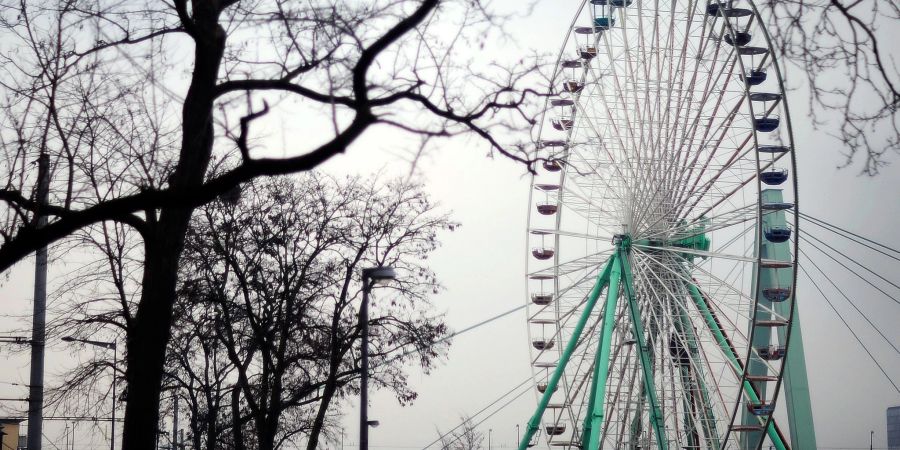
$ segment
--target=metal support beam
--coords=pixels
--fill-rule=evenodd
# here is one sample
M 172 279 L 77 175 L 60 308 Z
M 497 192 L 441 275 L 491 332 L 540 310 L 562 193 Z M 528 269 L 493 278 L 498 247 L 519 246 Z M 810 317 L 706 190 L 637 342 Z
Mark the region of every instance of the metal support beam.
M 539 428 L 542 417 L 563 373 L 565 368 L 576 348 L 586 323 L 590 316 L 603 289 L 609 281 L 610 271 L 615 260 L 614 255 L 607 262 L 604 268 L 599 275 L 593 289 L 588 295 L 584 310 L 581 315 L 561 357 L 556 366 L 534 414 L 527 424 L 524 436 L 519 444 L 519 450 L 526 450 L 531 440 Z
M 813 449 L 817 446 L 805 360 L 805 354 L 800 322 L 799 306 L 792 291 L 790 300 L 773 304 L 774 311 L 785 318 L 790 315 L 791 301 L 794 307 L 791 329 L 790 345 L 785 360 L 783 387 L 783 393 L 786 403 L 791 443 L 792 447 L 799 449 Z M 764 241 L 761 246 L 763 258 L 781 261 L 791 261 L 790 241 L 778 243 Z M 791 287 L 794 278 L 793 269 L 761 269 L 761 280 L 777 283 L 779 287 Z M 785 211 L 777 211 L 763 216 L 762 222 L 764 227 L 786 227 L 787 223 Z M 762 201 L 766 203 L 778 203 L 783 202 L 782 190 L 766 189 L 761 194 Z M 786 339 L 787 327 L 780 327 L 777 331 L 778 342 L 784 343 Z
M 712 450 L 717 450 L 721 448 L 720 440 L 715 427 L 715 412 L 712 407 L 708 389 L 703 372 L 703 366 L 699 363 L 692 367 L 685 367 L 681 370 L 693 371 L 696 375 L 692 378 L 690 374 L 682 374 L 683 384 L 686 380 L 692 386 L 684 386 L 691 392 L 699 391 L 700 397 L 700 405 L 699 410 L 701 426 L 706 440 Z M 684 336 L 687 341 L 688 347 L 687 351 L 692 361 L 697 361 L 699 354 L 697 338 L 692 325 L 686 315 L 687 311 L 677 314 L 676 328 L 680 335 Z
M 644 334 L 640 310 L 636 300 L 633 284 L 633 276 L 628 256 L 620 246 L 617 258 L 622 270 L 624 282 L 624 292 L 627 300 L 637 347 L 642 369 L 647 398 L 650 404 L 650 424 L 653 428 L 659 450 L 668 450 L 668 441 L 665 430 L 664 418 L 660 409 L 655 387 L 653 371 Z
M 601 336 L 598 345 L 595 369 L 591 395 L 591 406 L 588 410 L 589 416 L 585 419 L 589 424 L 583 434 L 582 439 L 582 445 L 585 450 L 594 450 L 600 448 L 603 420 L 605 416 L 605 403 L 607 383 L 609 372 L 609 363 L 613 328 L 621 278 L 620 264 L 617 263 L 618 255 L 613 255 L 610 260 L 612 265 L 603 317 Z
M 698 287 L 692 283 L 685 282 L 691 297 L 703 317 L 706 324 L 715 338 L 717 343 L 733 367 L 737 374 L 743 373 L 744 368 L 743 364 L 739 359 L 730 341 L 724 333 L 709 307 L 704 296 L 700 292 Z M 766 430 L 768 436 L 777 450 L 788 450 L 780 434 L 776 429 L 774 420 L 771 420 Z M 749 381 L 744 381 L 743 386 L 744 393 L 752 403 L 759 403 L 759 397 L 756 390 Z
M 594 411 L 597 399 L 598 379 L 601 375 L 601 367 L 604 366 L 602 354 L 604 347 L 609 348 L 611 344 L 605 337 L 605 333 L 601 331 L 598 337 L 597 349 L 595 355 L 593 366 L 593 374 L 589 397 L 589 402 L 586 411 L 590 412 L 585 417 L 581 436 L 582 446 L 582 450 L 587 450 L 593 428 L 592 412 Z M 603 323 L 605 328 L 607 323 L 613 323 L 614 313 L 610 318 L 610 311 L 614 311 L 615 307 L 609 308 L 609 296 L 613 289 L 613 283 L 617 283 L 615 289 L 618 289 L 618 278 L 615 281 L 609 280 L 607 292 L 607 301 L 603 311 L 604 317 Z M 609 353 L 607 350 L 606 366 L 605 370 L 608 371 L 608 361 Z M 603 408 L 604 397 L 600 397 L 600 408 Z M 611 269 L 615 268 L 614 262 Z M 615 253 L 611 258 L 615 259 Z

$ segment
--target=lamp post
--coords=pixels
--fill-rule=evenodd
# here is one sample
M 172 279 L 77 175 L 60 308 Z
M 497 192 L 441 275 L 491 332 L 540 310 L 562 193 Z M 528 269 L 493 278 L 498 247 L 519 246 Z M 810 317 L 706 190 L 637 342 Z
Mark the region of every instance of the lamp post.
M 516 431 L 517 435 L 516 440 L 516 445 L 519 445 L 520 441 L 520 425 L 518 424 L 516 424 Z
M 874 431 L 870 430 L 870 450 L 873 450 L 873 443 Z
M 488 440 L 488 450 L 491 450 L 492 446 L 491 444 L 492 436 L 492 429 L 489 429 Z
M 360 407 L 360 450 L 368 450 L 368 426 L 378 426 L 378 421 L 368 421 L 368 392 L 367 387 L 368 377 L 368 299 L 370 291 L 375 283 L 384 282 L 395 279 L 396 273 L 392 267 L 377 267 L 362 269 L 363 294 L 362 304 L 360 308 L 359 319 L 361 331 L 361 370 Z
M 113 366 L 112 389 L 111 433 L 110 436 L 110 450 L 114 450 L 115 442 L 116 399 L 116 386 L 117 364 L 117 346 L 115 342 L 110 342 L 81 339 L 70 336 L 62 337 L 63 342 L 77 342 L 113 350 Z

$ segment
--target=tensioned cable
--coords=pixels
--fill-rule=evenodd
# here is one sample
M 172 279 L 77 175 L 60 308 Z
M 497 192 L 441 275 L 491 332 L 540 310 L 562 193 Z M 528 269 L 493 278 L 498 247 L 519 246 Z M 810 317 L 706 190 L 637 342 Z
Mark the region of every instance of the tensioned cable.
M 821 227 L 825 226 L 834 228 L 842 232 L 853 236 L 890 251 L 900 254 L 900 250 L 895 249 L 891 247 L 860 235 L 830 223 L 821 219 L 816 218 L 802 212 L 799 212 L 800 216 L 808 220 Z M 835 233 L 840 234 L 835 231 L 829 230 Z
M 898 393 L 900 393 L 900 389 L 889 376 L 885 370 L 861 340 L 834 306 L 818 285 L 812 278 L 803 266 L 799 266 L 801 270 L 807 277 L 816 289 L 822 296 L 841 321 L 874 363 L 885 377 Z M 802 249 L 800 253 L 806 256 Z
M 472 425 L 473 429 L 479 426 L 492 417 L 498 413 L 503 410 L 513 402 L 519 399 L 526 393 L 530 391 L 530 387 L 529 387 L 502 405 L 497 410 L 490 414 L 480 421 Z M 463 435 L 459 435 L 454 439 L 447 444 L 451 444 L 463 437 Z M 439 440 L 446 437 L 446 433 L 439 438 Z M 464 421 L 461 425 L 465 425 Z M 429 446 L 434 444 L 432 442 Z M 423 450 L 427 449 L 426 446 Z
M 532 375 L 529 375 L 528 377 L 513 388 L 505 393 L 477 412 L 469 417 L 469 419 L 476 417 L 492 407 L 517 390 L 532 380 Z M 425 450 L 437 443 L 443 438 L 466 424 L 466 421 L 464 421 L 452 429 L 443 434 L 438 438 L 421 449 Z M 528 392 L 530 390 L 530 386 L 529 389 L 524 391 L 516 396 L 506 404 L 501 407 L 501 410 L 512 401 L 518 399 L 524 392 Z M 488 418 L 496 414 L 496 411 L 487 417 Z
M 882 250 L 872 246 L 864 242 L 853 237 L 838 231 L 836 231 L 811 219 L 806 219 L 808 223 L 815 225 L 835 234 L 840 237 L 844 238 L 868 248 L 890 258 L 900 262 L 900 257 L 895 256 Z
M 529 305 L 526 303 L 504 312 L 467 327 L 459 331 L 453 333 L 432 343 L 432 345 L 436 345 L 442 343 L 487 324 L 523 309 Z M 419 350 L 414 348 L 387 360 L 377 365 L 379 366 L 393 362 L 410 354 L 418 351 Z
M 848 302 L 891 347 L 900 355 L 900 351 L 888 337 L 884 335 L 882 331 L 865 315 L 834 281 L 830 277 L 826 276 L 823 270 L 815 263 L 813 259 L 807 259 L 816 269 Z M 825 252 L 813 244 L 807 241 L 812 247 L 823 253 Z
M 831 250 L 848 259 L 867 271 L 871 273 L 892 286 L 900 290 L 900 286 L 881 275 L 877 273 L 845 254 L 834 248 L 820 239 L 811 234 L 807 233 L 812 238 L 821 244 L 827 247 Z
M 822 253 L 865 282 L 883 294 L 896 303 L 900 305 L 900 300 L 885 291 L 880 287 L 876 285 L 827 252 L 822 252 Z M 823 243 L 824 244 L 842 256 L 850 260 L 897 288 L 900 289 L 900 287 L 886 279 L 880 275 L 872 271 L 853 259 Z M 801 238 L 809 244 L 814 245 L 814 243 L 810 242 L 805 236 L 801 235 Z M 813 237 L 816 241 L 821 242 L 818 238 Z

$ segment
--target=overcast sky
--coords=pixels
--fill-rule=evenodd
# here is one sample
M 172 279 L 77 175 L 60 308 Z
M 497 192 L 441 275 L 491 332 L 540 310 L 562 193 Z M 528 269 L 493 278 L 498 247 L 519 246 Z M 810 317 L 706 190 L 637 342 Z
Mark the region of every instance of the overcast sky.
M 464 226 L 442 236 L 443 245 L 430 260 L 447 290 L 434 297 L 436 309 L 447 313 L 447 322 L 455 329 L 461 329 L 522 304 L 526 298 L 526 248 L 525 233 L 530 179 L 521 166 L 502 159 L 490 160 L 482 143 L 457 139 L 420 160 L 418 173 L 430 193 Z M 412 406 L 400 407 L 388 393 L 374 393 L 369 416 L 382 424 L 370 433 L 371 448 L 422 448 L 437 437 L 436 429 L 446 430 L 458 424 L 460 415 L 474 414 L 530 376 L 528 341 L 524 310 L 456 338 L 445 363 L 428 376 L 415 373 L 410 379 L 420 396 Z M 802 319 L 819 448 L 868 448 L 869 430 L 875 430 L 875 447 L 885 444 L 885 408 L 900 404 L 900 398 L 811 285 L 801 276 L 797 292 Z M 900 249 L 900 157 L 877 178 L 860 177 L 856 168 L 836 169 L 844 161 L 838 143 L 822 132 L 815 132 L 805 119 L 803 91 L 795 91 L 788 97 L 795 119 L 801 211 Z M 368 173 L 381 170 L 402 175 L 410 170 L 397 148 L 390 145 L 392 132 L 378 129 L 342 155 L 327 163 L 323 169 L 333 173 Z M 556 53 L 574 8 L 543 0 L 530 18 L 518 19 L 511 31 L 518 46 L 508 45 L 527 56 L 529 49 Z M 900 306 L 885 298 L 820 255 L 815 259 L 894 343 L 900 342 Z M 478 428 L 486 434 L 491 429 L 495 449 L 513 447 L 518 423 L 524 427 L 536 404 L 533 388 Z M 826 293 L 895 380 L 900 380 L 900 359 L 829 286 L 824 287 Z M 31 268 L 24 264 L 17 267 L 0 289 L 4 312 L 29 313 Z M 23 388 L 6 383 L 27 381 L 27 357 L 0 348 L 0 397 L 23 397 Z M 839 240 L 832 244 L 900 283 L 900 267 Z M 347 405 L 345 448 L 353 448 L 358 431 L 356 405 Z M 48 376 L 63 370 L 70 361 L 52 354 L 48 362 Z M 47 436 L 59 445 L 60 427 L 48 426 Z M 817 236 L 830 237 L 811 226 L 803 229 Z M 90 448 L 88 439 L 76 448 Z M 98 438 L 93 441 L 99 449 L 103 441 Z M 6 319 L 0 325 L 13 326 Z

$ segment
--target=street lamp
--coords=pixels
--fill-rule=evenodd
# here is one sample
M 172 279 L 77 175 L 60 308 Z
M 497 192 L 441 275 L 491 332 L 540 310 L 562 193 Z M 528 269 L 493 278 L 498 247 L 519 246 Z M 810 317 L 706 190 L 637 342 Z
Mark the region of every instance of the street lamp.
M 870 431 L 870 450 L 873 450 L 873 443 L 874 431 Z
M 395 270 L 389 266 L 362 269 L 363 295 L 362 305 L 360 309 L 359 318 L 361 333 L 361 380 L 360 401 L 361 405 L 360 414 L 360 450 L 368 450 L 368 426 L 378 426 L 378 421 L 368 421 L 368 394 L 367 389 L 368 375 L 368 296 L 374 284 L 381 282 L 386 282 L 396 278 Z
M 112 404 L 111 421 L 110 450 L 114 450 L 115 442 L 116 399 L 116 387 L 117 365 L 117 346 L 115 342 L 110 342 L 81 339 L 70 336 L 66 336 L 61 338 L 62 341 L 71 343 L 76 342 L 113 350 L 113 367 L 112 390 Z
M 489 429 L 488 440 L 488 450 L 491 450 L 492 446 L 491 443 L 492 433 L 492 429 Z

